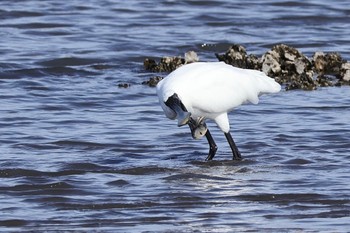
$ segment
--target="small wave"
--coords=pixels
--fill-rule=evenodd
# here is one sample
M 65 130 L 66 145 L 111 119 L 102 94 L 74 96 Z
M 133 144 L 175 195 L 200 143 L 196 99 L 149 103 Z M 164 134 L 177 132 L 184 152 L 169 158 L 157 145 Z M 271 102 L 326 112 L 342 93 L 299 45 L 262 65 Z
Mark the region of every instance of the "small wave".
M 25 226 L 30 222 L 20 219 L 9 219 L 5 220 L 0 220 L 0 226 L 5 227 L 17 227 L 15 228 Z M 10 229 L 9 231 L 11 231 Z
M 9 27 L 21 29 L 40 29 L 55 28 L 60 28 L 60 27 L 64 28 L 73 26 L 71 24 L 57 23 L 48 23 L 36 22 L 38 23 L 33 23 L 15 24 L 7 24 L 4 26 L 2 27 Z
M 80 77 L 84 77 L 92 75 L 97 75 L 98 73 L 90 70 L 68 67 L 47 67 L 45 68 L 34 68 L 24 69 L 10 70 L 6 70 L 0 73 L 0 79 L 19 79 L 28 77 L 32 77 L 34 78 L 52 76 L 59 77 L 76 76 Z
M 48 173 L 44 172 L 33 170 L 16 168 L 14 169 L 1 169 L 0 172 L 0 177 L 3 178 L 8 178 L 23 177 L 40 176 L 46 176 L 47 174 Z
M 112 186 L 123 187 L 131 184 L 130 183 L 130 182 L 127 181 L 122 179 L 117 179 L 119 180 L 112 181 L 105 184 Z
M 100 59 L 92 58 L 88 58 L 70 57 L 66 57 L 62 58 L 58 58 L 42 61 L 38 62 L 37 64 L 42 66 L 51 67 L 57 67 L 74 66 L 78 66 L 91 65 L 95 64 L 104 63 L 105 61 Z
M 0 19 L 4 20 L 15 19 L 26 17 L 39 17 L 44 15 L 44 13 L 36 11 L 32 11 L 14 10 L 9 10 L 11 11 L 4 10 L 0 10 Z
M 0 187 L 0 190 L 4 192 L 18 192 L 19 194 L 23 194 L 23 192 L 34 194 L 31 192 L 37 192 L 42 195 L 45 191 L 49 192 L 62 191 L 67 191 L 75 188 L 71 185 L 65 182 L 54 182 L 56 183 L 38 184 L 22 184 L 16 185 L 9 187 Z
M 47 144 L 49 145 L 53 145 L 61 147 L 70 148 L 75 148 L 92 149 L 103 149 L 113 147 L 115 146 L 112 144 L 99 143 L 86 141 L 72 140 L 57 140 L 59 141 L 54 141 Z

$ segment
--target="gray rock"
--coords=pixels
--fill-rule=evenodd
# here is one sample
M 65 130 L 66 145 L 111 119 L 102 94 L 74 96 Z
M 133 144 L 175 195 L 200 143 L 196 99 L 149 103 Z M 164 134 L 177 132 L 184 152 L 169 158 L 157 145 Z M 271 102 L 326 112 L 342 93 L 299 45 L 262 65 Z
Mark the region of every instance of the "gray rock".
M 144 66 L 145 70 L 153 72 L 170 72 L 175 70 L 181 66 L 185 64 L 199 61 L 198 55 L 193 51 L 190 51 L 185 53 L 185 58 L 180 57 L 182 56 L 167 57 L 163 57 L 161 58 L 159 63 L 158 63 L 153 59 L 146 58 L 144 61 Z
M 280 61 L 280 57 L 278 53 L 274 51 L 270 51 L 266 53 L 265 53 L 262 58 L 262 71 L 267 75 L 274 76 L 272 77 L 276 76 L 281 73 L 281 69 L 282 71 L 279 61 Z
M 164 78 L 159 76 L 153 76 L 155 77 L 151 77 L 149 80 L 142 82 L 143 85 L 147 85 L 151 87 L 156 87 L 156 85 Z
M 280 44 L 275 46 L 269 51 L 265 53 L 262 57 L 262 71 L 271 77 L 274 77 L 278 82 L 282 84 L 286 84 L 288 90 L 293 89 L 300 89 L 311 90 L 315 89 L 317 85 L 313 79 L 312 80 L 313 75 L 311 63 L 309 59 L 295 48 L 282 44 Z
M 187 51 L 189 52 L 186 52 L 184 56 L 185 62 L 185 64 L 193 63 L 194 62 L 198 62 L 199 60 L 199 58 L 196 52 L 192 51 Z
M 345 81 L 350 82 L 350 62 L 345 62 L 347 63 L 343 63 L 341 67 L 340 76 L 341 74 L 341 79 Z
M 246 50 L 242 45 L 234 44 L 223 54 L 215 54 L 219 61 L 223 61 L 228 64 L 241 68 L 253 69 L 262 71 L 274 79 L 281 84 L 285 84 L 287 90 L 298 89 L 309 90 L 313 90 L 320 86 L 324 87 L 336 85 L 350 85 L 350 63 L 342 59 L 339 53 L 334 53 L 315 52 L 311 60 L 295 48 L 282 44 L 275 45 L 272 49 L 263 54 L 261 58 L 252 54 L 247 54 Z M 144 66 L 146 70 L 154 72 L 170 72 L 185 64 L 198 61 L 198 56 L 194 51 L 190 51 L 185 54 L 184 58 L 180 57 L 162 57 L 159 63 L 152 59 L 145 59 Z M 146 85 L 155 86 L 162 79 L 158 75 L 142 83 Z M 123 84 L 121 87 L 128 87 Z
M 331 52 L 332 53 L 315 52 L 313 56 L 313 64 L 315 72 L 316 72 L 321 75 L 333 75 L 339 77 L 342 65 L 342 64 L 346 62 L 344 61 L 339 53 Z

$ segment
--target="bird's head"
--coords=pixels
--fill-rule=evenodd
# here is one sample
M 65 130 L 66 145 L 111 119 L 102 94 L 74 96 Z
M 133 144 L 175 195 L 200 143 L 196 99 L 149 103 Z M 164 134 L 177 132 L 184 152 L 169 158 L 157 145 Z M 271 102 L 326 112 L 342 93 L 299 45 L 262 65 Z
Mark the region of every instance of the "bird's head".
M 206 134 L 207 130 L 207 126 L 205 124 L 201 124 L 196 126 L 192 129 L 191 128 L 192 137 L 195 139 L 199 139 L 201 138 Z

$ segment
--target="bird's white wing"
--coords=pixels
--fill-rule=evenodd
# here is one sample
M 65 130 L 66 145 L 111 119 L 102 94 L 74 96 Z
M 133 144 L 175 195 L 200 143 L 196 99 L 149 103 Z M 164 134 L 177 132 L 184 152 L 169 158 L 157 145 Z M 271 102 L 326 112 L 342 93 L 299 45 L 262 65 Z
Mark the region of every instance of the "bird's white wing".
M 244 69 L 233 67 L 222 62 L 198 62 L 186 65 L 179 68 L 170 74 L 158 84 L 157 91 L 162 107 L 167 117 L 172 119 L 176 117 L 175 113 L 163 103 L 170 96 L 177 93 L 182 102 L 191 113 L 198 116 L 205 116 L 214 119 L 223 113 L 227 113 L 236 107 L 246 102 L 257 104 L 259 95 L 265 93 L 272 93 L 280 91 L 281 86 L 271 78 L 259 71 Z
M 171 77 L 170 83 L 172 87 L 172 91 L 176 91 L 184 102 L 185 106 L 191 106 L 205 112 L 212 113 L 218 113 L 231 111 L 234 108 L 246 102 L 257 104 L 259 100 L 258 98 L 260 94 L 278 92 L 280 89 L 280 85 L 271 78 L 259 71 L 236 68 L 221 62 L 213 62 L 211 63 L 195 63 L 182 67 L 187 69 L 185 69 Z

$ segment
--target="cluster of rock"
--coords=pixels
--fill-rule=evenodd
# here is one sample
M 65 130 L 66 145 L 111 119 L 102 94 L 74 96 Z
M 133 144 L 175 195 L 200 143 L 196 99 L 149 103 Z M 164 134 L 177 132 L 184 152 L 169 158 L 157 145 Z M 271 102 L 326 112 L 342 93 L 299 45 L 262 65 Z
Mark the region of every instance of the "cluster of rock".
M 175 57 L 165 57 L 161 58 L 160 62 L 158 64 L 155 60 L 146 58 L 144 61 L 144 67 L 147 71 L 156 72 L 170 72 L 176 69 L 185 64 L 185 59 L 181 57 L 177 56 Z
M 186 64 L 199 61 L 199 59 L 197 55 L 194 51 L 187 51 L 183 59 L 181 56 L 169 57 L 165 57 L 161 58 L 160 62 L 158 63 L 153 59 L 146 58 L 144 61 L 144 67 L 147 71 L 156 72 L 169 72 L 173 71 L 183 65 Z
M 316 89 L 318 87 L 346 85 L 350 85 L 350 63 L 342 59 L 341 55 L 337 53 L 331 53 L 315 52 L 311 60 L 295 48 L 282 44 L 275 46 L 259 58 L 254 55 L 248 55 L 244 47 L 240 45 L 233 45 L 223 54 L 216 54 L 216 56 L 219 60 L 237 67 L 260 70 L 269 76 L 275 78 L 275 80 L 281 84 L 285 84 L 287 90 L 295 89 L 312 90 Z
M 350 85 L 350 62 L 343 60 L 340 54 L 333 52 L 329 53 L 315 52 L 311 59 L 309 58 L 293 47 L 282 44 L 276 45 L 260 57 L 252 54 L 247 54 L 246 50 L 242 45 L 234 44 L 224 54 L 215 54 L 218 60 L 240 68 L 253 69 L 262 71 L 269 76 L 273 78 L 280 84 L 285 84 L 287 90 L 297 89 L 310 90 L 314 90 L 318 87 Z M 198 61 L 198 55 L 193 51 L 188 51 L 185 56 L 165 57 L 161 58 L 158 63 L 153 59 L 148 58 L 144 60 L 144 69 L 151 72 L 170 72 L 185 64 Z M 144 82 L 142 84 L 155 87 L 162 78 L 161 76 L 155 76 Z M 131 85 L 126 83 L 122 83 L 117 86 L 126 88 Z
M 163 57 L 161 58 L 159 63 L 157 63 L 154 59 L 146 58 L 144 61 L 144 67 L 146 71 L 161 73 L 162 72 L 166 72 L 168 73 L 173 71 L 183 65 L 199 61 L 198 54 L 193 51 L 189 51 L 187 52 L 186 52 L 184 57 L 179 56 L 169 57 Z M 147 85 L 151 87 L 155 87 L 159 81 L 160 81 L 164 78 L 160 76 L 153 76 L 147 80 L 142 82 L 143 85 Z M 126 88 L 130 87 L 130 83 L 121 83 L 117 86 L 121 88 Z
M 158 83 L 160 81 L 164 78 L 160 76 L 153 76 L 155 77 L 151 77 L 150 79 L 143 82 L 142 83 L 143 85 L 147 85 L 151 87 L 156 87 L 156 86 Z

